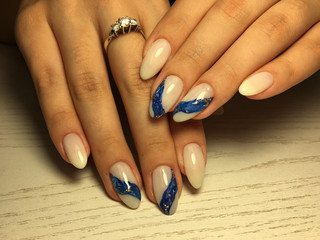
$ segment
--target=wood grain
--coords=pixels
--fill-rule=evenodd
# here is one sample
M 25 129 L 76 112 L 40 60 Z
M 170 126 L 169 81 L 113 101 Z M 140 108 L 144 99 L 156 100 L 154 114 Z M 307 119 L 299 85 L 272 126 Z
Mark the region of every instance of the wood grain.
M 315 75 L 300 85 L 281 95 L 265 101 L 251 101 L 236 95 L 225 107 L 225 114 L 221 116 L 213 116 L 205 120 L 208 146 L 208 160 L 204 185 L 199 191 L 194 191 L 186 181 L 176 214 L 169 217 L 162 214 L 155 205 L 148 200 L 144 193 L 142 203 L 138 210 L 131 210 L 119 203 L 111 200 L 104 191 L 92 161 L 84 171 L 78 171 L 62 161 L 50 141 L 37 101 L 30 77 L 17 48 L 0 45 L 0 52 L 0 239 L 191 239 L 320 239 L 320 80 L 320 73 Z

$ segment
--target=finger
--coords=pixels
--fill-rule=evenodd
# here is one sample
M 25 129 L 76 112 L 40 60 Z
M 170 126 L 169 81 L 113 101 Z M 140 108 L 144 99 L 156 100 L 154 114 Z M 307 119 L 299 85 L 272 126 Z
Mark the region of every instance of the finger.
M 139 33 L 130 33 L 112 40 L 108 48 L 108 55 L 111 69 L 124 103 L 128 119 L 138 154 L 145 187 L 147 195 L 153 202 L 157 202 L 161 210 L 166 214 L 173 214 L 176 210 L 178 202 L 178 191 L 181 192 L 182 182 L 178 164 L 176 158 L 174 143 L 169 128 L 167 119 L 164 118 L 159 121 L 155 121 L 150 118 L 148 114 L 147 108 L 149 104 L 149 92 L 152 81 L 142 81 L 139 76 L 139 66 L 142 60 L 142 52 L 144 44 L 144 40 Z M 135 48 L 124 48 L 128 43 L 133 44 Z
M 63 4 L 56 9 L 49 9 L 52 11 L 60 11 L 65 15 L 58 19 L 54 19 L 53 29 L 59 43 L 66 72 L 67 80 L 74 104 L 90 144 L 92 152 L 97 168 L 108 194 L 113 198 L 118 200 L 120 199 L 128 206 L 132 208 L 137 208 L 140 203 L 140 197 L 141 179 L 133 158 L 125 140 L 109 83 L 100 37 L 95 27 L 92 23 L 92 19 L 86 14 L 86 6 L 81 6 L 82 2 L 70 11 Z M 121 194 L 120 189 L 129 185 L 134 191 L 125 192 L 128 194 Z M 111 25 L 111 19 L 108 25 Z
M 263 99 L 268 98 L 283 92 L 304 80 L 320 69 L 320 23 L 318 23 L 309 30 L 305 35 L 286 51 L 278 57 L 258 70 L 250 77 L 243 81 L 239 88 L 239 91 L 242 95 L 247 96 L 252 99 Z
M 180 106 L 178 105 L 175 111 L 174 119 L 177 121 L 184 121 L 196 115 L 201 112 L 195 119 L 201 119 L 208 116 L 232 97 L 238 88 L 242 80 L 256 70 L 274 58 L 286 49 L 310 28 L 313 24 L 319 20 L 319 16 L 318 11 L 320 6 L 318 1 L 301 2 L 288 0 L 279 2 L 267 11 L 251 25 L 213 66 L 213 67 L 203 74 L 182 101 Z M 213 92 L 215 93 L 215 99 L 210 105 L 210 100 L 212 100 Z M 194 101 L 198 104 L 192 105 Z
M 16 38 L 20 49 L 24 56 L 34 82 L 41 107 L 51 138 L 62 158 L 73 165 L 78 168 L 84 168 L 87 162 L 87 157 L 90 151 L 86 138 L 70 97 L 63 68 L 62 61 L 56 41 L 43 13 L 45 12 L 37 5 L 32 6 L 34 7 L 27 8 L 20 13 L 17 19 L 16 30 Z
M 201 121 L 194 121 L 192 120 L 181 123 L 176 123 L 171 118 L 170 124 L 171 132 L 174 140 L 178 161 L 181 172 L 186 175 L 190 183 L 193 187 L 197 189 L 201 187 L 204 177 L 205 173 L 206 157 L 206 143 L 204 131 L 203 126 Z
M 277 1 L 262 1 L 258 0 L 250 1 L 242 1 L 234 0 L 232 1 L 219 1 L 212 7 L 172 58 L 166 64 L 159 75 L 152 89 L 153 97 L 153 103 L 152 105 L 154 109 L 150 109 L 151 116 L 156 118 L 161 116 L 172 109 L 181 96 L 185 95 L 186 93 L 200 76 L 214 64 L 214 63 L 255 19 L 264 12 Z M 163 86 L 164 85 L 163 95 L 158 93 Z M 162 110 L 160 113 L 159 108 Z
M 169 57 L 174 55 L 177 50 L 183 42 L 196 26 L 206 12 L 215 1 L 216 0 L 206 0 L 194 1 L 178 0 L 174 4 L 164 17 L 157 25 L 148 39 L 146 43 L 144 52 L 145 52 L 143 61 L 141 65 L 140 75 L 143 80 L 149 79 L 158 73 Z M 191 10 L 193 14 L 190 14 Z

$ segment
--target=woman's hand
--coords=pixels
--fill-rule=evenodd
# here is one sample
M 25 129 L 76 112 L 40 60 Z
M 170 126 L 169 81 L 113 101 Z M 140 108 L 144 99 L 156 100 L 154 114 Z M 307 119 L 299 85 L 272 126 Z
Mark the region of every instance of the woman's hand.
M 139 73 L 144 80 L 153 76 L 163 67 L 152 88 L 152 100 L 150 106 L 150 113 L 152 117 L 157 118 L 169 111 L 173 111 L 175 121 L 179 122 L 193 118 L 200 119 L 207 117 L 231 98 L 238 89 L 241 94 L 253 99 L 263 99 L 279 94 L 302 81 L 320 69 L 320 1 L 314 0 L 205 0 L 196 1 L 178 0 L 156 27 L 148 39 L 145 49 L 145 56 Z M 171 88 L 170 92 L 165 90 Z
M 90 0 L 26 0 L 22 2 L 16 23 L 16 40 L 24 56 L 34 81 L 41 107 L 53 142 L 64 160 L 79 168 L 85 167 L 88 156 L 91 152 L 102 180 L 109 195 L 114 199 L 121 200 L 130 208 L 137 208 L 140 204 L 142 181 L 137 167 L 125 139 L 110 86 L 104 55 L 103 45 L 111 29 L 110 25 L 120 17 L 129 16 L 136 19 L 141 25 L 145 35 L 149 36 L 152 30 L 170 6 L 166 0 L 138 0 L 132 1 Z M 205 159 L 205 139 L 201 123 L 191 122 L 186 125 L 191 129 L 184 131 L 182 125 L 171 133 L 167 118 L 157 122 L 150 118 L 147 110 L 150 88 L 153 81 L 140 81 L 139 72 L 145 40 L 140 33 L 129 33 L 110 41 L 107 54 L 112 73 L 122 98 L 137 150 L 147 195 L 153 202 L 157 202 L 164 213 L 171 214 L 175 212 L 182 185 L 180 170 L 187 175 L 193 185 L 199 188 L 203 178 Z

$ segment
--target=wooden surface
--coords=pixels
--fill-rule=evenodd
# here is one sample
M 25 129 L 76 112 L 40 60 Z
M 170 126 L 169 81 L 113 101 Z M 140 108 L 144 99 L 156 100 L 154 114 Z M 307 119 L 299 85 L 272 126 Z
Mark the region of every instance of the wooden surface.
M 169 239 L 320 239 L 320 74 L 315 75 L 304 83 L 277 97 L 263 101 L 253 101 L 237 96 L 226 105 L 224 115 L 211 117 L 205 121 L 208 144 L 208 161 L 204 186 L 198 191 L 193 191 L 186 181 L 176 214 L 170 217 L 163 215 L 156 206 L 149 201 L 143 192 L 142 204 L 138 210 L 131 210 L 107 197 L 91 160 L 87 169 L 80 171 L 75 169 L 61 160 L 49 138 L 26 67 L 16 48 L 0 45 L 0 230 L 0 239 Z

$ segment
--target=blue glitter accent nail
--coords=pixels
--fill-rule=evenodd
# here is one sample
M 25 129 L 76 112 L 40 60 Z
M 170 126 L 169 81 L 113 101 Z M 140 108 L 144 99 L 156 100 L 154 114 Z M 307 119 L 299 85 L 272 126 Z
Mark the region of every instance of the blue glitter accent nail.
M 158 118 L 164 115 L 165 114 L 165 110 L 163 109 L 162 102 L 162 97 L 164 89 L 164 87 L 165 79 L 159 86 L 156 90 L 152 98 L 152 107 L 154 115 L 153 118 Z
M 181 101 L 177 107 L 175 109 L 173 113 L 174 114 L 181 112 L 189 114 L 192 113 L 199 112 L 205 109 L 210 104 L 213 99 L 213 97 L 209 97 L 211 98 L 197 99 L 195 99 L 191 101 Z
M 171 171 L 171 180 L 167 188 L 164 192 L 162 196 L 162 198 L 159 205 L 162 210 L 166 215 L 170 215 L 170 210 L 173 203 L 175 199 L 177 191 L 177 184 L 175 176 L 172 170 Z
M 114 187 L 118 194 L 121 195 L 130 195 L 140 200 L 141 202 L 141 193 L 139 187 L 135 184 L 128 181 L 128 182 L 123 181 L 119 179 L 111 174 L 110 175 L 111 179 Z

